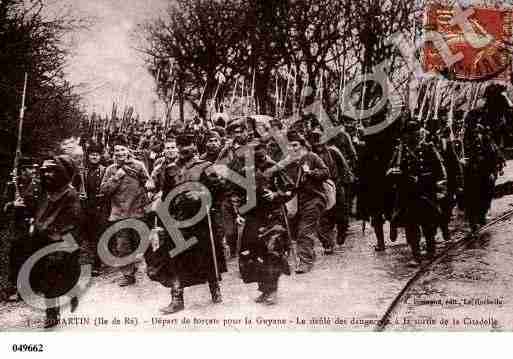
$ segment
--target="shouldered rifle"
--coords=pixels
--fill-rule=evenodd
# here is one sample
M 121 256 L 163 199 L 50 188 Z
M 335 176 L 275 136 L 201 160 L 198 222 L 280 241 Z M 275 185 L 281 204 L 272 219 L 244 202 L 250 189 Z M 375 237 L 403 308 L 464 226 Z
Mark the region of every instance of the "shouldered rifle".
M 25 109 L 25 104 L 27 84 L 28 76 L 25 72 L 22 100 L 20 111 L 19 119 L 17 140 L 17 144 L 12 174 L 13 182 L 15 189 L 15 203 L 23 204 L 23 198 L 21 195 L 17 182 L 19 162 L 20 161 L 21 153 L 22 133 L 24 117 Z

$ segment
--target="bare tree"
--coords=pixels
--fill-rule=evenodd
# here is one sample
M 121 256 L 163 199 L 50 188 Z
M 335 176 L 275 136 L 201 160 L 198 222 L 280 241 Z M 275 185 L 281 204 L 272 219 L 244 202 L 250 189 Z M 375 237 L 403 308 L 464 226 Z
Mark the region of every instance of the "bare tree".
M 171 3 L 166 16 L 142 25 L 139 30 L 143 40 L 143 50 L 148 56 L 148 67 L 158 81 L 161 97 L 168 101 L 174 82 L 179 95 L 191 103 L 202 115 L 206 115 L 206 101 L 216 94 L 218 99 L 230 95 L 237 78 L 244 78 L 246 85 L 254 84 L 254 94 L 262 113 L 274 114 L 276 85 L 289 96 L 285 101 L 286 113 L 291 114 L 293 104 L 299 104 L 300 89 L 307 86 L 313 89 L 306 103 L 319 93 L 319 85 L 322 77 L 324 94 L 323 98 L 325 106 L 334 115 L 339 101 L 341 84 L 351 81 L 357 74 L 370 72 L 374 66 L 386 59 L 390 60 L 390 73 L 396 73 L 404 67 L 399 54 L 387 40 L 394 32 L 411 28 L 414 4 L 400 0 L 366 0 L 359 2 L 347 0 L 253 0 L 249 1 L 229 0 L 218 1 L 200 0 L 189 1 L 180 0 Z M 291 76 L 296 84 L 296 94 L 291 91 Z M 222 74 L 226 82 L 220 84 L 217 74 Z M 174 65 L 171 72 L 169 62 L 171 58 Z
M 151 72 L 158 81 L 161 97 L 168 100 L 171 95 L 172 84 L 175 80 L 182 96 L 202 115 L 206 115 L 206 106 L 207 100 L 213 97 L 217 90 L 223 92 L 225 88 L 217 89 L 219 73 L 229 81 L 233 80 L 235 73 L 233 69 L 240 54 L 239 48 L 241 36 L 244 32 L 244 17 L 241 18 L 241 8 L 245 6 L 243 1 L 231 0 L 221 2 L 217 1 L 193 0 L 180 0 L 170 3 L 166 16 L 153 22 L 143 24 L 139 29 L 145 42 L 142 49 L 148 56 L 148 64 Z M 170 60 L 173 65 L 169 65 Z
M 40 153 L 61 137 L 66 136 L 77 130 L 80 119 L 83 114 L 80 108 L 79 99 L 74 90 L 64 77 L 64 69 L 70 53 L 70 49 L 64 40 L 66 35 L 86 25 L 83 21 L 65 15 L 49 18 L 43 15 L 46 4 L 43 0 L 35 1 L 8 0 L 0 2 L 0 115 L 3 122 L 1 137 L 2 151 L 8 159 L 14 151 L 15 145 L 16 122 L 18 116 L 25 73 L 29 76 L 24 133 L 24 152 L 30 154 Z

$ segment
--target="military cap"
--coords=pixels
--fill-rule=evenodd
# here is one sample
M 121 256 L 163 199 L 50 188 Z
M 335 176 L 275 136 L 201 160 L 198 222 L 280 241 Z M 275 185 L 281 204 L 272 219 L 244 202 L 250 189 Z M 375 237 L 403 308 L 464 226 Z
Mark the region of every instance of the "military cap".
M 214 138 L 220 141 L 221 141 L 221 137 L 218 131 L 216 130 L 211 130 L 206 133 L 205 139 L 208 140 L 212 138 Z
M 284 128 L 282 123 L 279 119 L 274 118 L 270 121 L 270 125 L 273 127 L 276 127 L 280 129 Z
M 191 132 L 186 132 L 182 134 L 181 134 L 176 137 L 176 142 L 177 146 L 183 147 L 187 147 L 195 144 L 195 135 Z
M 87 151 L 89 154 L 94 153 L 102 154 L 103 152 L 103 148 L 100 144 L 96 143 L 90 143 L 89 147 L 88 147 Z
M 232 132 L 236 129 L 239 128 L 246 129 L 246 125 L 244 119 L 242 118 L 238 118 L 240 119 L 236 119 L 229 123 L 229 124 L 227 127 L 227 132 Z
M 153 143 L 150 149 L 152 151 L 158 153 L 162 152 L 164 148 L 164 143 L 161 141 L 157 141 Z
M 76 168 L 70 156 L 66 155 L 58 155 L 60 156 L 55 156 L 43 162 L 42 170 L 50 169 L 51 168 L 55 170 L 62 175 L 62 178 L 67 182 L 71 181 L 76 172 Z
M 484 97 L 488 99 L 491 98 L 499 96 L 501 96 L 504 91 L 506 91 L 506 87 L 502 85 L 498 84 L 491 84 L 486 88 L 484 93 Z
M 406 122 L 405 127 L 406 132 L 411 132 L 420 130 L 420 128 L 421 126 L 419 121 L 415 119 L 411 118 L 413 119 L 410 119 Z
M 322 140 L 322 132 L 320 129 L 316 128 L 307 135 L 308 140 L 311 145 L 320 145 L 325 143 Z
M 119 146 L 128 147 L 128 141 L 126 137 L 127 136 L 122 135 L 118 135 L 114 140 L 113 142 L 113 146 Z
M 309 147 L 308 144 L 308 143 L 304 137 L 299 132 L 295 131 L 289 131 L 287 134 L 287 140 L 290 142 L 300 142 L 302 146 Z
M 213 115 L 212 119 L 215 126 L 219 126 L 220 127 L 225 128 L 227 123 L 229 120 L 229 118 L 227 114 L 223 113 L 217 113 Z

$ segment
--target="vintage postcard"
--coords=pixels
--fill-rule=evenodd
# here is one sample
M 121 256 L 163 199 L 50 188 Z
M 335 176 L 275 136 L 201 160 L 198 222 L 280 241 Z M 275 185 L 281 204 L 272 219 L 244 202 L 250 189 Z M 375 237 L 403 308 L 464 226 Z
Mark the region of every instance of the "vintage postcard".
M 513 145 L 512 60 L 513 8 L 507 1 L 307 0 L 303 1 L 177 0 L 77 0 L 39 1 L 0 0 L 0 191 L 0 331 L 8 333 L 189 332 L 405 332 L 510 332 L 513 328 L 513 241 Z M 42 352 L 45 346 L 20 340 L 11 343 L 10 352 Z

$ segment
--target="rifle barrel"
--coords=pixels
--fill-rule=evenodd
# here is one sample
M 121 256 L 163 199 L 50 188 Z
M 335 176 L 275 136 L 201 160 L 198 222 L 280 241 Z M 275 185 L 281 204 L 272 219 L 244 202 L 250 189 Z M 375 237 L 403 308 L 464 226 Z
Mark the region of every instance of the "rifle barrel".
M 22 104 L 21 104 L 19 120 L 18 129 L 17 144 L 15 157 L 14 164 L 14 170 L 17 175 L 17 173 L 18 168 L 21 152 L 22 137 L 22 133 L 24 118 L 25 109 L 26 91 L 27 87 L 28 75 L 29 74 L 25 73 L 24 82 L 23 92 L 22 97 Z

